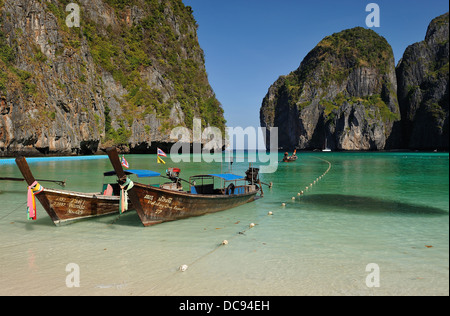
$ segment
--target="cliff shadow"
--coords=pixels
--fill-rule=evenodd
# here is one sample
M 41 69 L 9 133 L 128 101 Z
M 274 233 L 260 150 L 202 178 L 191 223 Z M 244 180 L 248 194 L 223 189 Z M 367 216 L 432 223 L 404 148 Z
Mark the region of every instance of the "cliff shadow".
M 320 211 L 339 212 L 344 212 L 361 215 L 376 214 L 388 214 L 414 216 L 448 216 L 449 214 L 448 210 L 444 210 L 439 208 L 421 205 L 382 199 L 371 197 L 351 195 L 329 194 L 316 194 L 304 196 L 301 200 L 301 204 L 318 206 Z

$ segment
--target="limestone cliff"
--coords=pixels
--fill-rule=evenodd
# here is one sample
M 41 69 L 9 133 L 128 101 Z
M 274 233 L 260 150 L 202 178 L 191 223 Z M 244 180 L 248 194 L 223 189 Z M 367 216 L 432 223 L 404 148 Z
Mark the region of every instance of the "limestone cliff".
M 332 149 L 345 150 L 383 150 L 391 135 L 394 122 L 400 120 L 400 112 L 397 99 L 395 65 L 392 49 L 386 40 L 371 30 L 358 27 L 334 34 L 323 39 L 304 59 L 298 69 L 286 76 L 282 76 L 270 87 L 260 110 L 260 119 L 262 127 L 278 127 L 279 137 L 279 147 L 285 149 L 312 149 L 323 148 L 325 144 Z
M 407 48 L 397 68 L 399 102 L 402 115 L 402 148 L 419 149 L 444 149 L 448 150 L 449 146 L 449 13 L 436 18 L 430 23 L 424 41 L 412 45 Z
M 170 144 L 169 133 L 171 128 L 179 125 L 192 127 L 193 117 L 201 117 L 203 126 L 212 125 L 223 129 L 225 122 L 222 108 L 209 84 L 204 65 L 204 56 L 197 39 L 197 26 L 190 7 L 186 7 L 180 0 L 77 0 L 80 10 L 80 27 L 70 27 L 66 22 L 68 0 L 0 0 L 0 156 L 55 154 L 92 154 L 109 145 L 120 145 L 126 150 L 133 152 L 151 152 L 157 144 Z

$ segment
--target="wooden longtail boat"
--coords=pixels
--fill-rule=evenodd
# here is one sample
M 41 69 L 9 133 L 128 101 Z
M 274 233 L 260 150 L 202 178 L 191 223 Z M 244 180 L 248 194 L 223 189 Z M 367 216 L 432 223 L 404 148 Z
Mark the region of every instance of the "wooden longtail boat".
M 44 188 L 40 193 L 35 195 L 56 226 L 79 220 L 95 217 L 119 213 L 120 188 L 118 184 L 115 182 L 110 184 L 103 184 L 103 188 L 101 192 L 91 193 L 84 193 L 58 189 Z M 16 158 L 16 163 L 29 187 L 36 181 L 30 170 L 28 163 L 24 157 Z M 138 176 L 157 176 L 146 170 L 129 170 L 126 174 L 135 174 Z M 115 173 L 107 172 L 103 175 L 108 176 L 116 175 Z M 128 209 L 132 209 L 132 204 Z
M 175 185 L 171 186 L 168 183 L 160 187 L 156 187 L 139 183 L 135 183 L 128 193 L 130 199 L 144 226 L 148 226 L 165 222 L 226 210 L 255 200 L 261 186 L 256 172 L 260 171 L 256 168 L 251 168 L 252 177 L 243 177 L 230 174 L 220 174 L 202 175 L 191 177 L 189 181 L 190 187 L 190 191 L 183 191 L 177 183 L 178 179 L 173 179 Z M 116 148 L 110 148 L 106 150 L 119 179 L 119 183 L 124 183 L 127 179 L 120 162 Z M 214 186 L 214 179 L 221 179 L 224 184 L 222 188 L 216 189 Z M 237 181 L 244 181 L 244 185 L 237 185 Z
M 294 155 L 288 156 L 288 153 L 286 152 L 283 159 L 283 162 L 295 162 L 298 158 L 296 154 L 296 149 L 293 154 Z

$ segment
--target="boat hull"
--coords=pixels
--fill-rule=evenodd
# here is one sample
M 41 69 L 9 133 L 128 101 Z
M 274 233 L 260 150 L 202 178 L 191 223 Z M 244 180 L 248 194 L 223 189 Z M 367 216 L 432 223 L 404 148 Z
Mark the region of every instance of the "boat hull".
M 64 190 L 60 190 L 48 188 L 44 188 L 41 192 L 37 193 L 35 196 L 52 220 L 57 226 L 66 223 L 89 218 L 117 213 L 119 213 L 119 196 L 108 196 L 95 193 L 83 193 Z M 36 181 L 27 163 L 26 158 L 22 157 L 17 157 L 16 163 L 29 187 L 32 186 Z
M 144 226 L 150 226 L 164 222 L 177 220 L 195 216 L 199 216 L 229 209 L 254 201 L 256 197 L 257 191 L 236 195 L 213 195 L 195 194 L 166 190 L 138 183 L 135 183 L 133 189 L 137 196 L 142 207 L 141 210 L 136 210 Z
M 36 197 L 42 204 L 54 223 L 54 224 L 58 226 L 72 222 L 95 217 L 120 213 L 119 212 L 119 196 L 105 196 L 93 193 L 82 193 L 63 190 L 46 189 L 44 191 L 36 195 Z
M 283 159 L 283 162 L 285 162 L 289 163 L 297 161 L 298 157 L 294 158 Z

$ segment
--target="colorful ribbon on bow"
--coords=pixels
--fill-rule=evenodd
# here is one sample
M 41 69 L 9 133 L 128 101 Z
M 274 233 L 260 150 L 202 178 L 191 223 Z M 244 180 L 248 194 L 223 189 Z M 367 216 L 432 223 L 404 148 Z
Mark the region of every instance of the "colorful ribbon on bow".
M 32 185 L 28 186 L 27 203 L 27 216 L 28 220 L 36 220 L 36 206 L 35 195 L 41 193 L 44 189 L 36 180 Z
M 119 208 L 120 214 L 121 214 L 128 210 L 128 195 L 127 191 L 131 189 L 134 185 L 133 181 L 131 181 L 128 177 L 127 179 L 124 184 L 125 185 L 121 185 L 119 184 L 121 190 L 120 193 L 120 199 Z

